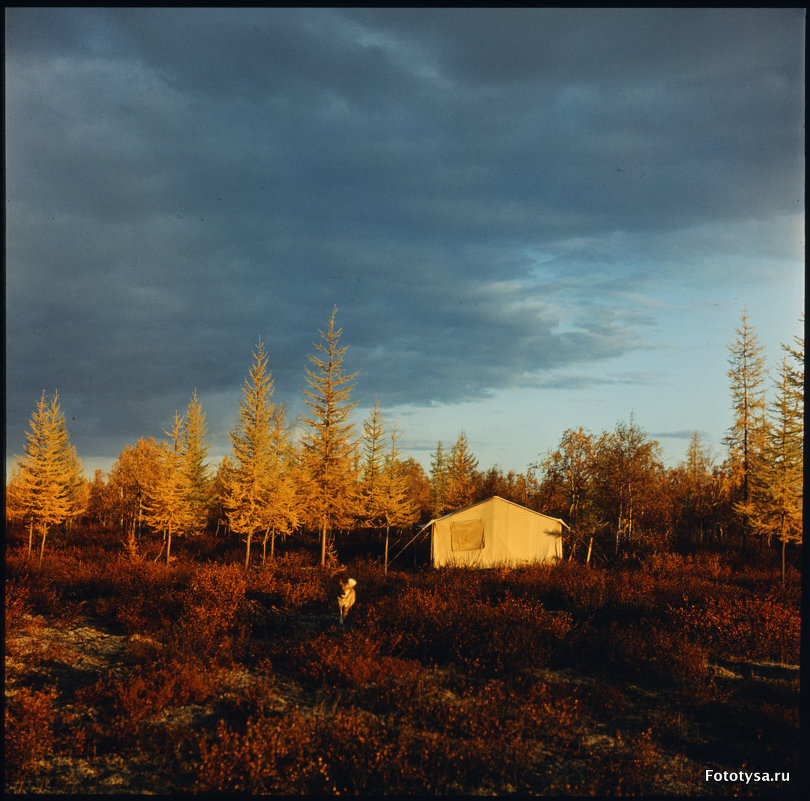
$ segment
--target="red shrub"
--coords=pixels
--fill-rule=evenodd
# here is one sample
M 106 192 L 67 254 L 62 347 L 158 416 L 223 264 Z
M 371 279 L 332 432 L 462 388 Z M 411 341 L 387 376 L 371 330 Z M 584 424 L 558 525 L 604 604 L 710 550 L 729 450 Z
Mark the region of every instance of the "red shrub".
M 518 774 L 527 766 L 518 745 L 501 740 L 495 744 L 484 738 L 457 739 L 432 732 L 418 731 L 407 725 L 388 726 L 375 716 L 359 709 L 345 709 L 326 716 L 303 718 L 296 710 L 283 715 L 261 715 L 247 720 L 244 726 L 233 727 L 221 721 L 215 736 L 201 736 L 198 743 L 197 789 L 249 793 L 343 794 L 438 793 L 459 792 L 491 783 L 502 787 L 505 776 Z
M 137 747 L 145 724 L 168 709 L 208 700 L 219 690 L 221 679 L 220 671 L 212 670 L 211 665 L 194 659 L 181 660 L 168 658 L 137 666 L 126 674 L 104 676 L 93 685 L 76 691 L 75 702 L 77 709 L 95 709 L 86 727 L 86 735 L 96 748 L 102 745 L 108 740 Z
M 188 581 L 189 567 L 184 564 L 180 569 L 147 562 L 133 563 L 122 557 L 116 557 L 107 568 L 107 573 L 92 606 L 94 613 L 116 625 L 126 632 L 159 636 L 168 620 L 176 620 L 180 613 L 183 600 L 183 585 Z
M 56 713 L 54 704 L 56 696 L 55 690 L 37 691 L 29 688 L 19 687 L 14 694 L 6 697 L 5 722 L 5 747 L 4 768 L 6 785 L 12 784 L 33 771 L 37 761 L 51 753 L 54 745 L 54 724 Z
M 31 599 L 30 584 L 21 578 L 15 577 L 7 579 L 4 586 L 5 592 L 5 625 L 7 633 L 14 626 L 19 623 L 23 615 L 33 614 L 34 606 Z
M 408 586 L 398 597 L 384 599 L 362 619 L 362 624 L 370 630 L 385 651 L 436 664 L 454 663 L 478 680 L 524 671 L 533 667 L 547 665 L 561 642 L 568 637 L 573 621 L 568 612 L 547 612 L 539 602 L 529 599 L 515 599 L 507 596 L 499 603 L 491 604 L 471 596 L 469 588 L 457 594 Z
M 293 667 L 301 678 L 332 687 L 348 687 L 357 688 L 387 680 L 394 676 L 408 674 L 414 670 L 415 663 L 409 660 L 381 653 L 381 643 L 363 630 L 337 631 L 323 633 L 309 640 L 294 643 L 286 650 L 285 657 L 289 665 Z
M 667 785 L 674 778 L 683 778 L 686 772 L 680 768 L 678 776 L 672 776 L 673 766 L 668 763 L 666 772 L 661 770 L 661 755 L 654 741 L 652 730 L 650 729 L 638 735 L 626 737 L 619 733 L 610 749 L 597 755 L 591 754 L 588 763 L 588 769 L 578 775 L 555 781 L 550 789 L 553 793 L 603 797 L 659 794 L 672 791 Z
M 686 681 L 703 680 L 707 672 L 706 650 L 690 640 L 685 632 L 674 632 L 646 621 L 639 623 L 602 620 L 579 628 L 568 653 L 572 662 L 584 671 L 635 678 L 643 677 L 653 682 L 680 683 Z
M 318 761 L 312 741 L 312 726 L 294 710 L 286 715 L 272 714 L 258 716 L 247 720 L 243 730 L 233 728 L 223 720 L 219 724 L 215 735 L 200 735 L 197 742 L 198 756 L 195 767 L 195 791 L 239 792 L 244 793 L 300 793 L 304 791 L 303 781 L 317 771 Z
M 699 642 L 719 656 L 735 656 L 757 660 L 773 660 L 798 664 L 800 647 L 801 619 L 799 610 L 774 600 L 745 597 L 727 597 L 716 599 L 709 599 L 702 605 L 691 604 L 680 609 L 671 609 L 672 619 Z
M 333 582 L 335 593 L 329 591 L 330 578 L 328 573 L 319 568 L 310 568 L 302 569 L 297 564 L 291 567 L 284 561 L 280 563 L 270 563 L 263 569 L 250 572 L 248 578 L 248 588 L 251 593 L 260 596 L 265 604 L 296 611 L 323 607 L 329 603 L 333 595 L 337 596 L 337 581 Z
M 241 565 L 202 565 L 192 576 L 182 600 L 182 607 L 177 622 L 167 621 L 165 636 L 178 650 L 227 662 L 237 658 L 246 647 L 250 631 L 246 595 L 246 578 Z

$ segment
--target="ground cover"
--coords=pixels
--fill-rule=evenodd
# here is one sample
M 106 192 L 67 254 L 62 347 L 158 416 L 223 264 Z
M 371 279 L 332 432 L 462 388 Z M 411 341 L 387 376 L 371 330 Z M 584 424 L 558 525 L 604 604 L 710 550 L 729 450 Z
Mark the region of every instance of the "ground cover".
M 506 570 L 383 571 L 371 558 L 354 557 L 343 571 L 319 568 L 305 551 L 283 548 L 277 559 L 245 572 L 230 543 L 211 541 L 179 549 L 172 565 L 127 558 L 113 537 L 75 537 L 72 543 L 55 543 L 40 568 L 12 538 L 6 553 L 6 790 L 14 792 L 168 792 L 498 794 L 508 792 L 554 795 L 658 794 L 798 796 L 798 675 L 800 575 L 791 570 L 785 589 L 775 580 L 775 571 L 739 554 L 664 555 L 602 569 L 571 563 Z M 341 630 L 334 598 L 345 570 L 358 579 L 358 602 Z M 788 782 L 705 781 L 706 772 L 790 773 Z

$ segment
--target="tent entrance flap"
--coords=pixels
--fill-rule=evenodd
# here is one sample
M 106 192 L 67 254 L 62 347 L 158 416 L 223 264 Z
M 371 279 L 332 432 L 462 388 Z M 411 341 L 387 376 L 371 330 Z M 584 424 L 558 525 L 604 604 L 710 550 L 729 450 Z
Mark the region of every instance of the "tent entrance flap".
M 465 521 L 453 521 L 450 523 L 451 541 L 451 547 L 453 551 L 458 551 L 481 550 L 484 548 L 484 519 L 477 519 Z

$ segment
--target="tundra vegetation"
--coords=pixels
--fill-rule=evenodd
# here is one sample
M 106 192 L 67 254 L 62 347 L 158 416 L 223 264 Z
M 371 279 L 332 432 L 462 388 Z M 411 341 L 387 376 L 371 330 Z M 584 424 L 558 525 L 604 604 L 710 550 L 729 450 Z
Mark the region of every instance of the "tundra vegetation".
M 307 373 L 308 416 L 297 444 L 283 407 L 274 403 L 268 357 L 261 342 L 255 348 L 229 456 L 213 471 L 206 464 L 205 416 L 195 390 L 185 416 L 175 415 L 165 443 L 146 438 L 125 447 L 109 474 L 85 480 L 56 396 L 36 403 L 25 448 L 7 484 L 5 789 L 18 792 L 484 793 L 520 792 L 557 795 L 722 794 L 799 796 L 798 665 L 800 636 L 803 341 L 786 348 L 768 405 L 754 332 L 744 317 L 729 356 L 733 417 L 726 460 L 717 465 L 695 433 L 681 466 L 664 468 L 658 447 L 631 418 L 599 436 L 572 428 L 524 474 L 480 468 L 463 431 L 451 448 L 438 442 L 429 475 L 399 452 L 399 432 L 376 403 L 367 421 L 352 427 L 351 375 L 344 374 L 334 311 Z M 562 518 L 569 524 L 562 563 L 482 570 L 424 567 L 414 534 L 429 518 L 493 494 Z M 789 773 L 791 779 L 742 785 L 704 780 L 707 772 Z M 347 576 L 357 578 L 357 603 L 341 628 L 336 598 Z

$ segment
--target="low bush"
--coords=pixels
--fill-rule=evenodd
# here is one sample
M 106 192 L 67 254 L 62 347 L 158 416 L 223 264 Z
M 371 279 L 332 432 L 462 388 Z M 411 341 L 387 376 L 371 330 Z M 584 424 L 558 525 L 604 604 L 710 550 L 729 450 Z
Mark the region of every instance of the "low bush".
M 798 609 L 775 600 L 749 597 L 708 598 L 701 604 L 692 603 L 680 609 L 671 610 L 673 622 L 717 656 L 736 656 L 748 659 L 777 661 L 798 664 L 800 656 L 801 617 Z
M 654 683 L 676 683 L 700 680 L 707 676 L 707 653 L 705 649 L 692 641 L 682 632 L 677 632 L 650 625 L 614 621 L 609 624 L 586 628 L 580 631 L 573 651 L 576 662 L 582 670 L 591 670 L 614 677 L 645 678 Z
M 220 722 L 215 735 L 201 735 L 198 742 L 197 791 L 204 791 L 283 794 L 447 794 L 489 784 L 494 787 L 516 780 L 528 766 L 528 755 L 518 744 L 478 737 L 461 740 L 434 732 L 424 732 L 405 726 L 390 727 L 374 715 L 362 710 L 346 709 L 327 716 L 306 718 L 295 712 L 258 716 L 247 720 L 243 727 Z
M 330 593 L 330 576 L 324 569 L 318 568 L 301 569 L 297 553 L 248 573 L 248 589 L 252 595 L 260 597 L 265 604 L 296 612 L 321 609 L 331 600 L 330 595 L 337 595 L 337 582 L 333 581 L 335 593 Z
M 170 568 L 161 563 L 133 562 L 121 556 L 110 561 L 103 579 L 109 590 L 95 599 L 91 608 L 95 614 L 127 633 L 138 633 L 158 637 L 172 620 L 176 620 L 181 613 L 184 589 L 191 573 L 190 566 L 184 565 Z
M 104 751 L 111 747 L 117 748 L 121 746 L 143 747 L 132 738 L 143 739 L 144 727 L 171 708 L 207 701 L 213 697 L 221 687 L 222 675 L 207 662 L 198 659 L 163 657 L 150 663 L 137 665 L 125 674 L 103 676 L 93 685 L 78 690 L 75 695 L 76 708 L 92 710 L 85 727 L 85 737 L 95 750 Z
M 20 575 L 6 578 L 4 587 L 5 605 L 5 628 L 7 632 L 15 626 L 19 624 L 23 616 L 32 614 L 35 610 L 34 602 L 31 597 L 30 582 Z
M 304 680 L 329 687 L 345 687 L 356 688 L 378 683 L 392 676 L 410 673 L 413 669 L 414 661 L 382 653 L 382 644 L 367 632 L 358 630 L 348 631 L 333 630 L 319 635 L 311 639 L 293 642 L 284 654 L 285 661 Z
M 588 770 L 554 785 L 553 791 L 561 794 L 602 797 L 625 796 L 647 796 L 673 793 L 673 782 L 686 780 L 685 771 L 677 764 L 670 763 L 665 773 L 661 769 L 663 755 L 656 744 L 652 729 L 648 729 L 636 735 L 628 735 L 618 732 L 614 738 L 612 746 L 596 757 L 592 755 L 588 762 Z
M 311 725 L 298 713 L 293 711 L 286 714 L 272 713 L 248 718 L 243 726 L 237 727 L 221 719 L 214 735 L 200 734 L 193 746 L 198 754 L 194 771 L 196 792 L 279 793 L 303 792 L 302 787 L 310 782 L 312 775 L 318 772 L 319 765 L 312 740 Z
M 190 578 L 188 587 L 183 594 L 181 608 L 176 621 L 166 621 L 164 638 L 178 651 L 191 653 L 216 662 L 229 663 L 238 658 L 247 649 L 250 632 L 250 626 L 246 593 L 247 582 L 242 565 L 207 564 L 199 566 Z
M 36 770 L 38 761 L 52 753 L 54 745 L 54 724 L 56 717 L 56 691 L 52 689 L 46 690 L 35 690 L 21 686 L 12 695 L 6 695 L 4 737 L 4 778 L 7 787 L 12 786 L 18 781 Z
M 515 579 L 512 583 L 516 588 L 515 593 L 519 598 L 521 594 L 537 597 L 549 609 L 559 609 L 569 611 L 576 615 L 585 615 L 592 614 L 603 608 L 611 602 L 609 575 L 607 571 L 590 568 L 586 565 L 574 562 L 561 562 L 554 565 L 539 565 L 523 568 L 515 572 Z M 519 586 L 522 592 L 516 591 Z

